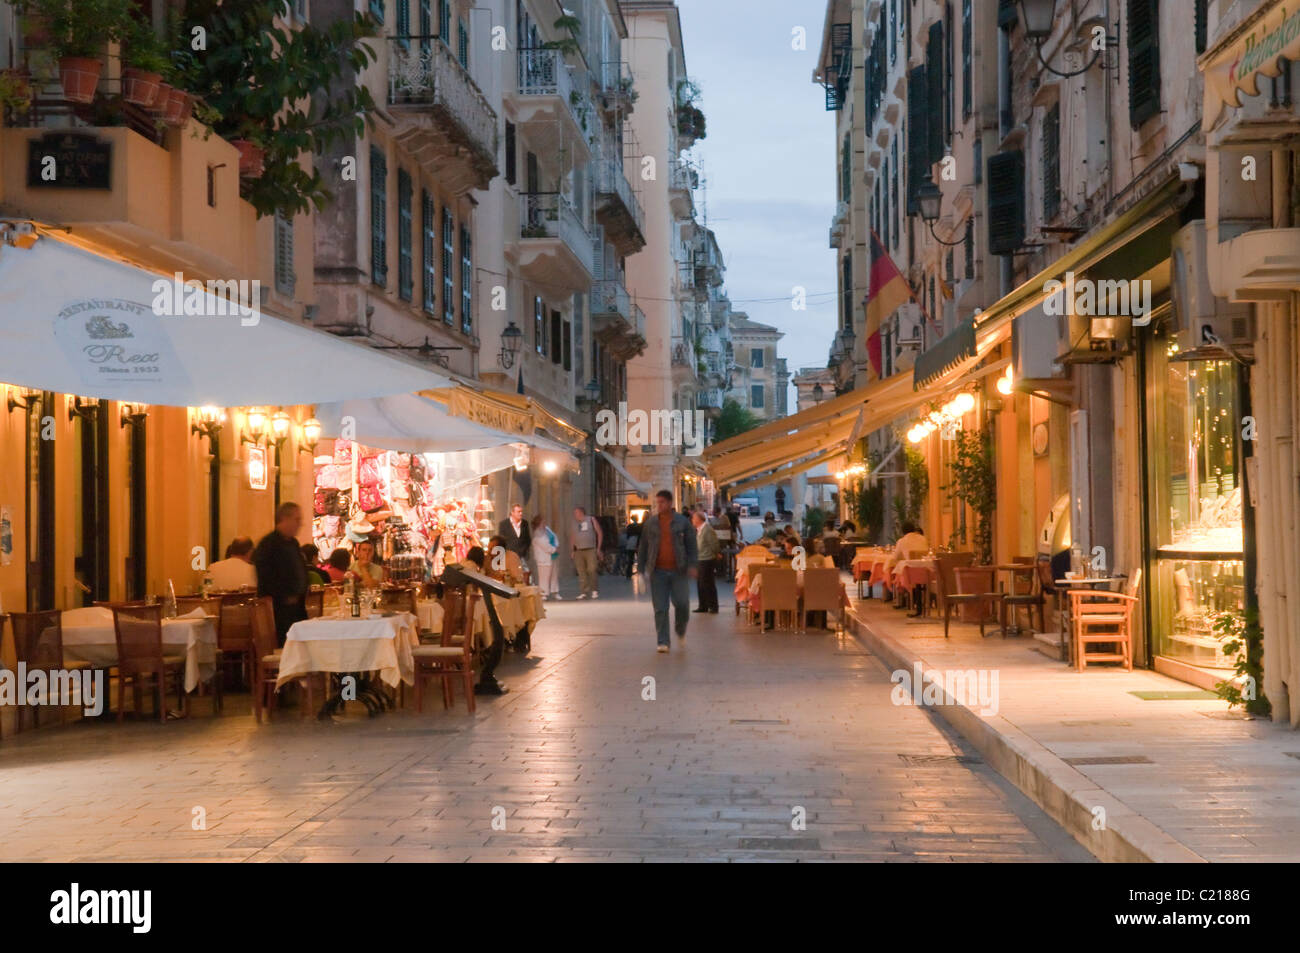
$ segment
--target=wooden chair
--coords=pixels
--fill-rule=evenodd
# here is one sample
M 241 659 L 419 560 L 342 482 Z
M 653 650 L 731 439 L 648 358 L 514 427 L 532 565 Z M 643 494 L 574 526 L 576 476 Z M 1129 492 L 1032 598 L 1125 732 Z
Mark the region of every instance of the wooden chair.
M 1089 662 L 1121 662 L 1126 670 L 1132 670 L 1132 615 L 1140 600 L 1137 595 L 1143 570 L 1137 569 L 1127 583 L 1125 592 L 1117 593 L 1101 590 L 1073 590 L 1068 593 L 1071 603 L 1074 654 L 1076 671 L 1082 672 Z M 1089 646 L 1102 644 L 1115 646 L 1108 651 L 1088 651 Z
M 253 713 L 257 721 L 261 724 L 263 711 L 267 712 L 268 721 L 275 706 L 281 658 L 274 614 L 274 605 L 271 597 L 261 597 L 250 607 L 251 639 L 254 678 L 252 688 Z M 305 694 L 304 702 L 300 707 L 300 716 L 305 717 L 316 710 L 313 687 L 314 675 L 308 674 L 295 680 L 303 687 Z
M 17 663 L 25 663 L 28 672 L 39 670 L 52 673 L 58 670 L 82 670 L 90 667 L 85 661 L 65 662 L 63 656 L 61 619 L 62 613 L 56 610 L 28 613 L 10 613 Z M 21 703 L 26 693 L 20 689 L 15 728 L 21 731 L 22 711 L 29 706 Z M 39 727 L 39 707 L 32 707 L 32 726 Z M 61 683 L 54 680 L 51 674 L 47 674 L 47 684 L 52 687 Z M 61 724 L 65 716 L 64 706 L 57 705 Z M 2 638 L 4 617 L 0 617 L 0 638 Z
M 1032 623 L 1033 610 L 1037 608 L 1039 624 L 1038 631 L 1046 633 L 1045 616 L 1045 608 L 1047 596 L 1055 591 L 1049 556 L 1043 555 L 1038 558 L 1035 568 L 1035 574 L 1031 581 L 1032 585 L 1028 592 L 1013 591 L 1001 598 L 1000 624 L 1005 634 L 1008 626 L 1008 615 L 1013 623 L 1017 621 L 1017 611 L 1022 608 L 1026 609 L 1029 623 Z
M 320 618 L 324 613 L 324 607 L 325 593 L 324 589 L 311 589 L 304 596 L 304 605 L 308 618 Z
M 413 649 L 414 665 L 414 698 L 417 712 L 422 712 L 424 682 L 436 678 L 442 680 L 444 708 L 450 708 L 454 701 L 454 681 L 459 678 L 462 682 L 467 701 L 467 710 L 472 715 L 476 710 L 473 667 L 473 620 L 480 595 L 476 588 L 467 593 L 464 588 L 445 587 L 443 598 L 442 645 L 422 645 Z
M 254 670 L 253 662 L 252 617 L 253 608 L 258 601 L 256 595 L 240 593 L 231 593 L 220 596 L 219 616 L 220 622 L 218 627 L 220 675 L 224 678 L 227 664 L 233 660 L 239 663 L 242 684 L 252 686 Z
M 160 723 L 165 723 L 167 715 L 165 704 L 168 677 L 174 679 L 179 709 L 185 715 L 188 711 L 184 682 L 185 656 L 181 654 L 165 654 L 162 639 L 162 605 L 119 605 L 112 606 L 118 655 L 116 668 L 118 687 L 118 722 L 125 718 L 125 699 L 127 683 L 131 682 L 135 714 L 142 714 L 142 688 L 144 683 L 149 683 L 154 692 L 156 712 Z
M 748 569 L 749 591 L 752 595 L 754 585 L 761 576 L 765 569 L 777 567 L 775 561 L 764 563 L 751 563 Z M 757 614 L 752 607 L 752 599 L 747 598 L 743 604 L 746 610 L 748 619 L 751 624 L 758 620 Z M 741 604 L 737 603 L 737 613 Z
M 971 603 L 982 597 L 969 593 L 959 593 L 956 574 L 956 569 L 969 567 L 974 561 L 974 553 L 946 553 L 936 556 L 938 609 L 943 613 L 945 638 L 949 637 L 951 614 L 954 607 Z
M 839 570 L 834 568 L 806 569 L 804 576 L 804 591 L 802 617 L 805 622 L 808 614 L 812 612 L 825 612 L 827 623 L 833 613 L 837 616 L 837 628 L 842 618 L 843 598 L 843 586 Z
M 394 611 L 407 612 L 413 615 L 417 615 L 416 607 L 418 590 L 416 587 L 385 587 L 380 594 L 380 600 L 376 607 L 383 611 Z
M 770 567 L 765 569 L 761 589 L 761 602 L 764 613 L 772 611 L 774 627 L 780 620 L 782 614 L 788 614 L 793 627 L 798 620 L 799 606 L 798 595 L 797 572 L 793 569 Z

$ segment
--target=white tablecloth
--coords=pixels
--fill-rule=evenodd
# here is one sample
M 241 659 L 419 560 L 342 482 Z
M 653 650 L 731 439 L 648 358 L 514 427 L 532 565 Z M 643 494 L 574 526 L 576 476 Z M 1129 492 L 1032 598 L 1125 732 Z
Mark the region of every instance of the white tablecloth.
M 506 634 L 512 634 L 527 625 L 531 635 L 537 622 L 547 617 L 540 587 L 530 586 L 519 586 L 521 595 L 517 598 L 493 597 L 493 603 Z M 442 630 L 443 610 L 439 602 L 430 600 L 417 603 L 420 630 L 441 634 Z M 478 645 L 485 646 L 490 642 L 491 635 L 485 603 L 481 599 L 476 601 L 474 633 Z
M 212 620 L 198 608 L 185 616 L 173 619 L 164 619 L 162 623 L 162 638 L 165 654 L 181 654 L 182 649 L 185 656 L 184 686 L 186 691 L 194 691 L 200 683 L 210 680 L 215 673 L 217 635 Z M 81 661 L 98 668 L 107 668 L 116 664 L 118 657 L 112 610 L 106 607 L 88 607 L 62 612 L 62 633 L 64 658 L 71 661 Z
M 388 617 L 376 614 L 355 620 L 349 616 L 329 616 L 297 622 L 289 630 L 282 653 L 277 687 L 309 673 L 332 672 L 336 673 L 377 671 L 386 685 L 396 686 L 400 680 L 413 685 L 414 669 L 412 649 L 418 645 L 416 618 L 409 613 L 396 613 Z

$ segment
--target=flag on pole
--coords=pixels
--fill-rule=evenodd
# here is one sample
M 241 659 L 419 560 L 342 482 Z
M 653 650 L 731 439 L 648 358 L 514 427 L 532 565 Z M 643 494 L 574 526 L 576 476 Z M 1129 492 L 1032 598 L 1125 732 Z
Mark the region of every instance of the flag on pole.
M 903 304 L 912 299 L 911 287 L 886 251 L 874 229 L 871 234 L 871 261 L 866 309 L 865 330 L 868 355 L 873 370 L 879 379 L 883 371 L 881 326 L 886 319 Z

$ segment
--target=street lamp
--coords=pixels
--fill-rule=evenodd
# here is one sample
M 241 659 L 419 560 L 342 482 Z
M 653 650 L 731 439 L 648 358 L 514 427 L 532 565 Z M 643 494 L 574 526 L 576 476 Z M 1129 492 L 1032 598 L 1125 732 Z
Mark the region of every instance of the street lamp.
M 511 319 L 501 335 L 501 350 L 499 354 L 499 359 L 503 368 L 508 369 L 512 368 L 516 358 L 521 348 L 523 333 Z
M 814 402 L 819 404 L 822 400 L 824 396 L 824 389 L 820 383 L 814 385 L 812 391 L 812 395 Z
M 321 422 L 313 417 L 301 423 L 301 434 L 299 442 L 299 452 L 307 452 L 314 455 L 322 430 Z
M 944 246 L 949 247 L 963 245 L 965 241 L 950 242 L 940 239 L 935 231 L 935 224 L 940 216 L 943 196 L 941 191 L 928 176 L 919 186 L 917 196 L 921 216 L 935 241 Z
M 1056 21 L 1056 0 L 1020 0 L 1022 22 L 1027 38 L 1033 41 L 1037 49 L 1038 58 L 1044 67 L 1054 74 L 1066 78 L 1080 75 L 1092 68 L 1102 54 L 1102 49 L 1096 50 L 1088 63 L 1079 70 L 1069 71 L 1060 71 L 1050 65 L 1043 55 L 1042 46 L 1051 34 Z M 1105 38 L 1105 47 L 1118 46 L 1118 38 L 1106 33 Z

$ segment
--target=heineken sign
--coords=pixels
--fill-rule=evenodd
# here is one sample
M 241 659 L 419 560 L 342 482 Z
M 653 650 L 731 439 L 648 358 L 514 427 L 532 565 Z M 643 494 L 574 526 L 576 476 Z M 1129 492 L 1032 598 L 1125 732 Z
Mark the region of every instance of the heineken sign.
M 112 143 L 91 134 L 68 132 L 48 134 L 28 142 L 27 188 L 96 189 L 111 190 L 112 162 Z

